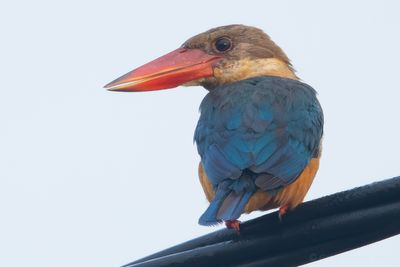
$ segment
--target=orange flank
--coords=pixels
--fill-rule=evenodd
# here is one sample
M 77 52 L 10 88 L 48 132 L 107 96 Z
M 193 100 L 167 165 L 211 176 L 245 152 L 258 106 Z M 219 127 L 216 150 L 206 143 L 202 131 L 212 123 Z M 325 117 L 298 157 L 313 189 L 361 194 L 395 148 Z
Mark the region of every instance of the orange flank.
M 244 212 L 249 213 L 256 210 L 267 210 L 280 207 L 284 208 L 286 210 L 292 210 L 301 203 L 302 203 L 314 179 L 319 167 L 319 158 L 313 158 L 295 181 L 285 187 L 275 195 L 271 195 L 266 192 L 260 191 L 255 192 L 245 207 Z M 201 163 L 199 165 L 199 178 L 205 194 L 208 201 L 211 202 L 215 194 L 211 183 L 210 183 Z

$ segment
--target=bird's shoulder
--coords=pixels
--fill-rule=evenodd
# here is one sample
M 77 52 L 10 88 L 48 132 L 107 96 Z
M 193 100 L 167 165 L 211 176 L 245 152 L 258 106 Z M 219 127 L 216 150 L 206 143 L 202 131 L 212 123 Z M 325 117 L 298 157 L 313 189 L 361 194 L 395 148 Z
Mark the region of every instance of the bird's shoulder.
M 208 93 L 200 105 L 201 116 L 199 122 L 200 126 L 207 125 L 214 129 L 231 131 L 237 129 L 247 130 L 257 132 L 264 132 L 268 127 L 288 125 L 289 126 L 299 124 L 306 126 L 314 120 L 323 120 L 322 110 L 316 96 L 316 91 L 310 86 L 297 80 L 278 77 L 266 76 L 248 79 L 219 87 Z M 203 129 L 201 126 L 196 132 Z

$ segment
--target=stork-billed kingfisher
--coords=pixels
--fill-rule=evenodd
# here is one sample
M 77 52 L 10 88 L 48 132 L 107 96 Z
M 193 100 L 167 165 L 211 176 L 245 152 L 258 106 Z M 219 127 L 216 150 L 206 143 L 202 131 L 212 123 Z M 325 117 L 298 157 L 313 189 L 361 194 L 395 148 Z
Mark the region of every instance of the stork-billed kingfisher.
M 281 48 L 272 41 L 268 35 L 258 28 L 241 25 L 229 25 L 212 29 L 188 39 L 181 47 L 134 70 L 104 86 L 110 91 L 148 91 L 172 88 L 182 85 L 187 86 L 202 86 L 209 91 L 200 105 L 201 114 L 196 128 L 194 137 L 201 160 L 198 171 L 201 185 L 210 204 L 199 220 L 200 225 L 214 225 L 224 221 L 228 228 L 239 230 L 240 224 L 238 219 L 242 213 L 278 208 L 281 216 L 301 203 L 310 187 L 319 166 L 323 128 L 323 113 L 313 88 L 299 80 L 288 58 Z

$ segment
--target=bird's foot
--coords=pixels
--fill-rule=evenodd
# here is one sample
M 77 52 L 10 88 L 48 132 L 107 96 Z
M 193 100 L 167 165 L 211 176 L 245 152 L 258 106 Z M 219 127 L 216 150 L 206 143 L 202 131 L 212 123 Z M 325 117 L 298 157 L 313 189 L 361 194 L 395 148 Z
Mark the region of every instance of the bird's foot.
M 278 216 L 280 221 L 282 221 L 283 216 L 288 212 L 289 208 L 289 207 L 290 206 L 286 205 L 279 208 L 279 214 Z
M 226 223 L 225 224 L 228 229 L 233 229 L 238 233 L 240 233 L 240 221 L 238 220 L 228 220 L 224 222 Z

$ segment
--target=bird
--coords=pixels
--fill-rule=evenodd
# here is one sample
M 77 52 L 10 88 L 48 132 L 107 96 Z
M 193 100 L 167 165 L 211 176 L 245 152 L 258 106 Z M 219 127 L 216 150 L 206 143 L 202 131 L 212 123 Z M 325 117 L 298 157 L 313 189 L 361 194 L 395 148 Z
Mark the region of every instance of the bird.
M 194 133 L 194 141 L 201 159 L 198 168 L 199 179 L 209 206 L 199 218 L 199 225 L 211 226 L 223 223 L 229 228 L 240 232 L 240 215 L 258 210 L 264 211 L 278 208 L 280 218 L 303 202 L 318 170 L 320 161 L 324 121 L 322 109 L 315 90 L 299 78 L 287 55 L 265 32 L 258 28 L 239 24 L 234 24 L 213 28 L 190 38 L 177 49 L 131 71 L 106 85 L 105 88 L 111 91 L 140 92 L 174 88 L 180 86 L 203 86 L 208 92 L 200 104 L 200 117 Z

